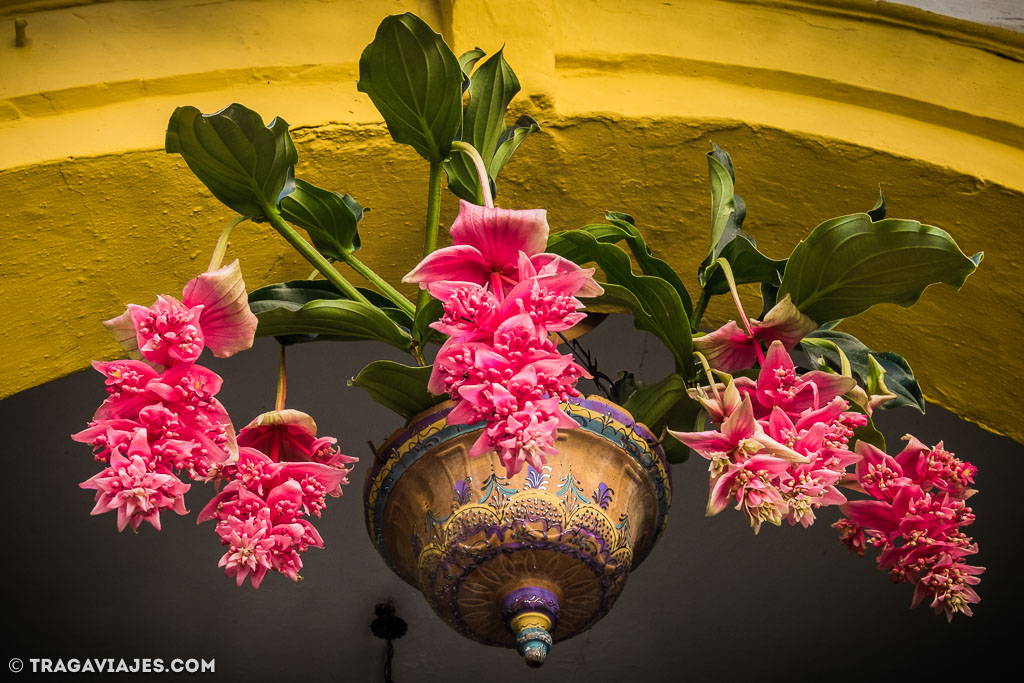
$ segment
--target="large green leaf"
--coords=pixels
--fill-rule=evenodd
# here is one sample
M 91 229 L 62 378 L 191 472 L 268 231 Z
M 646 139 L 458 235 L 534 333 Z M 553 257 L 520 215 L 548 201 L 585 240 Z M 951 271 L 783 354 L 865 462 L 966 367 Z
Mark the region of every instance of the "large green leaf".
M 728 261 L 737 284 L 764 283 L 774 286 L 778 285 L 786 266 L 787 260 L 776 260 L 768 258 L 757 249 L 754 240 L 744 232 L 736 235 L 720 252 L 720 256 Z M 729 288 L 725 273 L 716 260 L 703 272 L 704 288 L 709 294 L 715 295 L 727 293 Z
M 885 386 L 898 397 L 880 406 L 887 409 L 903 406 L 911 406 L 923 413 L 925 409 L 925 402 L 919 385 L 907 362 L 897 354 L 886 351 L 879 352 L 871 350 L 859 340 L 851 335 L 839 331 L 819 329 L 808 335 L 799 345 L 808 355 L 813 365 L 817 365 L 820 359 L 824 359 L 831 368 L 840 369 L 840 356 L 827 344 L 818 344 L 819 341 L 831 342 L 841 349 L 849 361 L 853 373 L 863 387 L 870 389 L 869 382 L 872 375 L 871 356 L 885 372 Z
M 719 257 L 728 260 L 736 284 L 759 283 L 778 284 L 787 261 L 769 259 L 757 249 L 755 239 L 741 229 L 746 215 L 746 204 L 734 191 L 735 175 L 730 155 L 712 142 L 712 151 L 707 154 L 712 197 L 712 227 L 709 251 L 699 268 L 698 275 L 700 283 L 708 295 L 724 294 L 729 291 L 728 280 L 718 262 Z
M 256 312 L 258 321 L 257 336 L 305 335 L 318 335 L 321 340 L 344 341 L 373 340 L 385 342 L 402 350 L 409 350 L 412 337 L 381 309 L 366 303 L 344 299 L 315 299 L 296 308 L 281 305 Z
M 440 162 L 447 158 L 462 121 L 462 95 L 463 73 L 458 60 L 440 36 L 423 21 L 411 13 L 386 17 L 378 28 L 375 38 L 365 49 L 360 57 L 358 90 L 367 94 L 383 117 L 394 141 L 412 146 L 427 161 Z
M 832 219 L 818 226 L 794 250 L 786 266 L 778 297 L 790 294 L 794 305 L 802 312 L 820 323 L 855 315 L 878 303 L 894 303 L 907 308 L 916 302 L 929 284 L 942 282 L 959 289 L 981 261 L 981 251 L 970 258 L 962 252 L 949 234 L 938 228 L 910 220 L 886 219 L 873 222 L 868 214 L 861 213 Z
M 634 218 L 627 214 L 615 212 L 606 212 L 605 217 L 615 226 L 627 234 L 625 240 L 638 264 L 644 274 L 660 277 L 670 283 L 677 291 L 688 317 L 692 315 L 692 303 L 688 292 L 675 270 L 666 261 L 655 257 L 641 234 L 635 226 Z
M 264 205 L 276 206 L 281 195 L 291 192 L 291 170 L 297 159 L 297 153 L 288 133 L 288 123 L 277 117 L 267 127 L 259 114 L 239 104 L 233 104 L 217 113 L 205 115 L 193 106 L 178 107 L 171 115 L 166 133 L 165 144 L 167 153 L 180 153 L 191 170 L 221 202 L 242 215 L 251 218 L 264 216 Z
M 387 360 L 379 360 L 371 363 L 362 369 L 358 375 L 349 381 L 349 385 L 360 387 L 367 391 L 374 400 L 409 420 L 425 410 L 446 400 L 446 395 L 436 396 L 427 391 L 427 384 L 432 370 L 431 366 L 421 367 L 408 366 Z
M 300 179 L 295 179 L 295 190 L 280 201 L 280 209 L 284 218 L 306 230 L 318 251 L 328 259 L 342 260 L 344 255 L 357 251 L 360 247 L 358 224 L 366 210 L 349 195 L 343 195 L 320 188 Z
M 496 177 L 515 149 L 529 133 L 540 129 L 530 117 L 521 118 L 516 125 L 506 128 L 504 120 L 508 106 L 520 89 L 519 81 L 499 49 L 469 76 L 469 100 L 464 109 L 461 139 L 475 147 L 483 159 L 493 193 Z M 449 189 L 459 197 L 478 204 L 483 202 L 476 169 L 469 157 L 463 154 L 455 154 L 445 164 Z M 474 61 L 468 57 L 464 62 L 470 66 Z M 497 156 L 498 149 L 503 147 L 502 154 Z
M 673 285 L 663 278 L 651 275 L 636 275 L 632 270 L 629 255 L 615 244 L 600 242 L 590 230 L 574 230 L 558 233 L 548 244 L 548 250 L 581 265 L 592 262 L 602 269 L 607 279 L 604 295 L 587 300 L 587 305 L 622 307 L 632 311 L 636 328 L 652 332 L 666 345 L 674 357 L 678 371 L 688 378 L 693 376 L 692 343 L 688 317 L 679 294 Z
M 641 422 L 653 428 L 659 424 L 673 406 L 680 401 L 687 398 L 687 386 L 681 375 L 674 373 L 652 385 L 639 386 L 622 406 L 630 412 L 636 421 Z
M 703 276 L 703 271 L 718 259 L 722 250 L 740 230 L 746 213 L 745 204 L 734 192 L 735 175 L 730 156 L 712 141 L 712 150 L 707 154 L 712 205 L 712 224 L 709 251 L 701 265 L 699 274 Z
M 334 299 L 347 300 L 350 299 L 327 280 L 294 280 L 265 286 L 248 293 L 249 307 L 256 313 L 278 307 L 284 307 L 294 311 L 310 301 L 323 299 L 328 300 Z M 355 288 L 372 304 L 380 309 L 395 308 L 394 303 L 376 291 L 360 287 Z M 412 326 L 412 317 L 405 313 L 405 317 L 402 326 L 408 328 Z

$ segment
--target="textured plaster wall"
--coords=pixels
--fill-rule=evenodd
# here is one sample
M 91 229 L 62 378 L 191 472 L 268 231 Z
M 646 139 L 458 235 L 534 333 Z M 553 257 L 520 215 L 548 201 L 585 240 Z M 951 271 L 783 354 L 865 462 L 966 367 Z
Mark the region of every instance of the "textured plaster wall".
M 161 152 L 165 121 L 175 106 L 188 103 L 210 112 L 234 100 L 291 123 L 300 152 L 299 174 L 352 195 L 373 209 L 363 225 L 363 260 L 393 279 L 416 263 L 426 180 L 422 162 L 390 141 L 369 101 L 355 90 L 357 57 L 384 13 L 413 10 L 430 20 L 459 51 L 477 44 L 491 52 L 503 44 L 525 87 L 512 111 L 537 117 L 544 130 L 525 144 L 499 181 L 499 203 L 516 208 L 547 207 L 555 230 L 600 220 L 604 209 L 629 211 L 681 273 L 694 273 L 705 244 L 709 220 L 704 153 L 712 139 L 731 151 L 738 170 L 737 191 L 749 202 L 748 227 L 768 254 L 780 258 L 820 220 L 870 207 L 881 184 L 893 216 L 917 218 L 949 230 L 968 253 L 986 250 L 986 261 L 958 295 L 944 286 L 931 288 L 911 312 L 880 305 L 848 327 L 872 346 L 908 354 L 929 398 L 999 432 L 1023 439 L 1014 387 L 1024 368 L 1013 341 L 1024 332 L 1021 216 L 1024 208 L 1024 41 L 1020 34 L 866 0 L 729 2 L 703 1 L 611 3 L 602 0 L 386 2 L 210 2 L 140 0 L 102 3 L 17 3 L 3 11 L 8 32 L 18 7 L 29 20 L 27 48 L 0 41 L 0 198 L 7 245 L 2 253 L 0 393 L 7 395 L 117 354 L 97 321 L 117 314 L 128 301 L 147 303 L 159 292 L 173 292 L 203 267 L 228 212 L 207 196 L 179 159 Z M 228 254 L 241 257 L 250 287 L 310 272 L 265 226 L 241 225 Z M 442 219 L 451 220 L 456 201 L 446 196 Z M 729 310 L 712 309 L 710 323 L 722 322 Z

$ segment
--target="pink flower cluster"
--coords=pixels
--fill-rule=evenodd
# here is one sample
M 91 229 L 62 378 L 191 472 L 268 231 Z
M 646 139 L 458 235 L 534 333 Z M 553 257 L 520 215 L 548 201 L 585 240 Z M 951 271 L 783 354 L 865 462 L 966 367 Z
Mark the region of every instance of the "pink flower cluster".
M 893 581 L 916 583 L 912 607 L 928 599 L 937 614 L 944 611 L 950 621 L 955 612 L 972 615 L 971 605 L 981 600 L 974 589 L 984 568 L 968 565 L 964 557 L 977 553 L 977 545 L 960 528 L 974 522 L 974 513 L 965 501 L 977 491 L 971 489 L 977 469 L 945 450 L 942 443 L 930 448 L 908 434 L 908 444 L 895 458 L 864 442 L 858 442 L 857 451 L 862 457 L 856 468 L 856 488 L 874 499 L 849 502 L 841 508 L 846 516 L 834 525 L 840 532 L 843 543 L 862 557 L 867 544 L 881 550 L 877 559 L 880 570 L 888 571 Z
M 229 467 L 232 481 L 198 514 L 197 522 L 216 520 L 216 530 L 227 550 L 218 564 L 241 586 L 248 576 L 254 588 L 259 587 L 268 570 L 273 569 L 294 580 L 300 580 L 301 556 L 309 547 L 323 548 L 322 538 L 305 516 L 310 515 L 319 517 L 326 506 L 326 495 L 339 496 L 350 469 L 343 466 L 358 460 L 339 453 L 333 437 L 315 438 L 316 427 L 309 415 L 293 410 L 282 410 L 262 415 L 238 433 L 239 459 Z M 264 454 L 257 446 L 265 448 L 274 455 Z
M 186 515 L 184 495 L 191 487 L 179 478 L 183 472 L 194 481 L 218 483 L 231 480 L 203 511 L 199 520 L 218 519 L 217 532 L 229 549 L 220 562 L 240 585 L 248 575 L 257 588 L 270 567 L 296 580 L 301 563 L 298 556 L 310 546 L 322 547 L 322 539 L 302 515 L 320 515 L 326 494 L 339 495 L 349 470 L 343 466 L 356 460 L 340 454 L 332 437 L 315 438 L 316 425 L 306 414 L 283 410 L 261 416 L 237 435 L 225 407 L 215 398 L 223 382 L 217 374 L 195 362 L 206 347 L 222 358 L 252 345 L 257 322 L 249 307 L 237 260 L 231 265 L 199 276 L 185 286 L 182 301 L 163 295 L 149 308 L 130 304 L 125 314 L 105 323 L 123 345 L 140 359 L 92 363 L 104 375 L 108 395 L 87 428 L 71 437 L 92 446 L 95 459 L 108 466 L 80 486 L 97 491 L 92 515 L 117 510 L 119 531 L 129 526 L 135 531 L 145 521 L 160 530 L 160 512 L 169 510 Z
M 719 429 L 700 432 L 669 432 L 711 462 L 711 487 L 707 513 L 714 516 L 732 502 L 745 513 L 756 533 L 765 521 L 779 526 L 784 518 L 791 524 L 812 525 L 817 508 L 846 502 L 846 498 L 836 487 L 849 465 L 860 459 L 846 447 L 854 428 L 866 424 L 867 416 L 849 410 L 849 403 L 840 397 L 855 385 L 854 379 L 815 370 L 798 377 L 792 360 L 779 340 L 770 347 L 756 381 L 744 377 L 733 380 L 722 390 L 712 386 L 712 397 L 704 391 L 694 392 L 714 421 L 722 423 Z
M 737 370 L 760 355 L 759 338 L 774 338 L 763 361 L 756 381 L 743 377 L 691 393 L 720 427 L 710 431 L 671 434 L 711 461 L 711 488 L 707 514 L 716 514 L 733 501 L 747 516 L 756 532 L 765 521 L 778 525 L 782 519 L 808 527 L 815 519 L 814 511 L 825 505 L 840 505 L 845 517 L 832 526 L 840 530 L 842 542 L 861 556 L 868 544 L 880 549 L 879 568 L 889 572 L 894 581 L 916 583 L 912 607 L 929 597 L 936 612 L 971 614 L 970 604 L 980 601 L 974 589 L 984 568 L 967 565 L 963 558 L 977 552 L 977 545 L 959 529 L 975 520 L 967 501 L 977 468 L 954 457 L 940 445 L 930 448 L 908 435 L 909 445 L 894 458 L 860 439 L 852 453 L 848 445 L 855 429 L 867 424 L 872 408 L 893 395 L 869 396 L 849 377 L 818 371 L 799 374 L 786 349 L 798 341 L 799 315 L 787 302 L 781 302 L 775 322 L 791 320 L 772 329 L 762 325 L 753 337 L 744 337 L 734 322 L 707 336 L 703 348 L 717 361 L 716 366 Z M 870 495 L 874 500 L 848 501 L 836 486 L 841 485 Z M 858 397 L 867 414 L 852 411 L 844 395 Z M 857 472 L 851 476 L 846 469 L 855 463 Z
M 540 470 L 548 456 L 556 453 L 557 428 L 572 429 L 578 426 L 558 405 L 579 393 L 574 384 L 588 373 L 568 355 L 560 354 L 548 335 L 567 330 L 584 317 L 576 295 L 595 296 L 603 291 L 592 279 L 593 269 L 584 269 L 559 256 L 543 252 L 549 231 L 544 210 L 516 211 L 482 207 L 463 201 L 451 231 L 453 245 L 429 254 L 403 281 L 418 283 L 444 304 L 444 316 L 431 327 L 449 336 L 436 357 L 428 389 L 436 394 L 448 393 L 457 404 L 447 419 L 450 424 L 471 424 L 485 420 L 486 426 L 470 451 L 470 457 L 497 450 L 510 476 L 519 471 L 525 462 Z
M 80 486 L 97 491 L 93 515 L 117 509 L 119 531 L 130 525 L 134 531 L 145 521 L 160 529 L 160 511 L 169 510 L 185 515 L 184 495 L 191 488 L 176 476 L 184 470 L 191 479 L 205 481 L 218 480 L 226 463 L 237 451 L 234 431 L 226 409 L 215 397 L 222 385 L 221 377 L 195 362 L 207 343 L 216 354 L 226 356 L 251 345 L 257 321 L 248 309 L 238 262 L 202 275 L 186 284 L 182 301 L 162 295 L 149 309 L 132 304 L 123 315 L 105 324 L 131 353 L 143 359 L 92 363 L 104 377 L 108 396 L 86 429 L 72 436 L 74 440 L 92 445 L 95 458 L 109 466 Z

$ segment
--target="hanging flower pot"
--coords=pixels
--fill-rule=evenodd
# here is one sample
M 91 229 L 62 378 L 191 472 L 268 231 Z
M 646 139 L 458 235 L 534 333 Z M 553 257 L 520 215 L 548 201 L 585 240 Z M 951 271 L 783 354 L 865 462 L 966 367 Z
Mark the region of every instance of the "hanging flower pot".
M 561 431 L 557 443 L 559 454 L 539 471 L 528 467 L 509 477 L 495 452 L 470 459 L 469 452 L 482 427 L 478 425 L 448 425 L 446 418 L 453 405 L 448 402 L 418 416 L 381 446 L 366 479 L 364 494 L 367 528 L 376 548 L 395 573 L 420 590 L 437 615 L 460 633 L 477 641 L 497 646 L 516 647 L 532 667 L 542 664 L 552 643 L 585 632 L 607 613 L 621 593 L 630 572 L 650 553 L 665 527 L 671 496 L 671 477 L 666 459 L 654 436 L 620 407 L 595 396 L 570 402 L 563 408 L 581 428 Z

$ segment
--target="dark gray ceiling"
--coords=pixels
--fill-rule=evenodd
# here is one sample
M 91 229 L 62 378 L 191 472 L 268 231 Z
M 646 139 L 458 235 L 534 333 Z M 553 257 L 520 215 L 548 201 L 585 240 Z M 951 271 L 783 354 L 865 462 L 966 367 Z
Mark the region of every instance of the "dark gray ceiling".
M 410 629 L 395 645 L 394 681 L 546 681 L 695 680 L 891 679 L 900 671 L 943 675 L 979 667 L 1014 655 L 999 645 L 1021 606 L 1019 568 L 1010 564 L 1019 521 L 1017 475 L 1024 458 L 1023 446 L 964 423 L 934 406 L 924 418 L 906 408 L 881 416 L 891 443 L 910 430 L 930 444 L 944 438 L 947 447 L 980 467 L 974 534 L 982 547 L 977 563 L 990 567 L 982 582 L 977 616 L 948 624 L 925 608 L 909 611 L 911 587 L 891 584 L 869 558 L 857 559 L 839 546 L 827 510 L 812 529 L 766 527 L 756 538 L 738 513 L 729 510 L 715 518 L 705 519 L 706 467 L 702 460 L 675 466 L 674 504 L 665 538 L 633 576 L 613 612 L 588 633 L 556 645 L 543 670 L 528 670 L 514 653 L 468 642 L 435 618 L 416 591 L 392 575 L 375 554 L 363 527 L 360 484 L 369 462 L 367 439 L 379 444 L 399 421 L 344 382 L 382 349 L 368 344 L 313 344 L 289 351 L 289 406 L 314 414 L 323 434 L 338 435 L 345 451 L 363 458 L 343 499 L 332 501 L 319 524 L 327 549 L 307 552 L 301 584 L 272 574 L 258 591 L 237 587 L 215 566 L 222 551 L 211 525 L 195 526 L 195 515 L 213 492 L 195 486 L 189 495 L 190 517 L 163 516 L 163 532 L 117 533 L 113 515 L 89 517 L 93 495 L 77 485 L 98 470 L 87 448 L 66 438 L 83 426 L 104 396 L 102 378 L 90 370 L 0 401 L 4 461 L 5 657 L 216 658 L 216 679 L 233 680 L 380 681 L 385 645 L 368 631 L 375 603 L 392 598 Z M 206 361 L 226 378 L 221 397 L 239 426 L 273 405 L 277 350 L 274 341 L 260 340 L 254 350 L 227 361 Z M 626 321 L 612 321 L 585 337 L 607 372 L 638 364 L 649 380 L 667 370 L 668 360 Z

